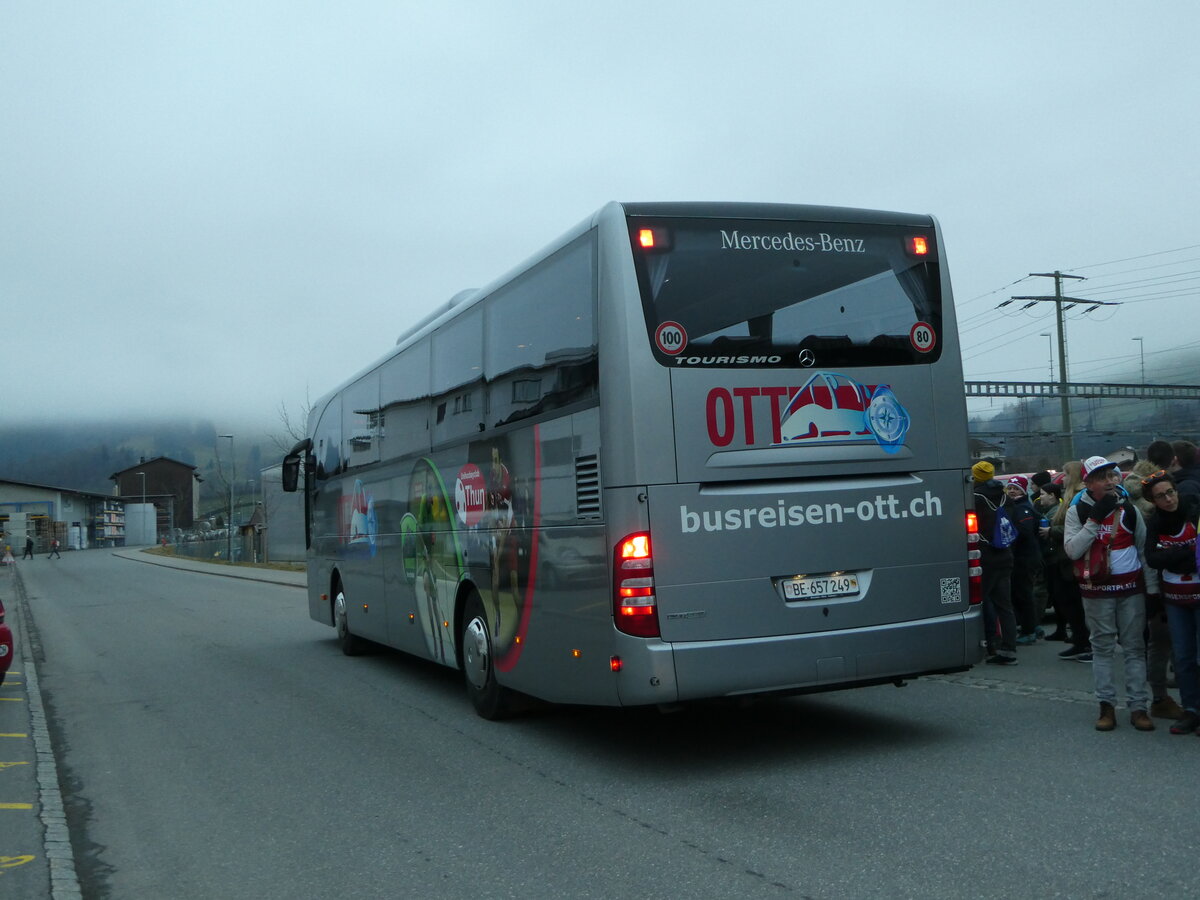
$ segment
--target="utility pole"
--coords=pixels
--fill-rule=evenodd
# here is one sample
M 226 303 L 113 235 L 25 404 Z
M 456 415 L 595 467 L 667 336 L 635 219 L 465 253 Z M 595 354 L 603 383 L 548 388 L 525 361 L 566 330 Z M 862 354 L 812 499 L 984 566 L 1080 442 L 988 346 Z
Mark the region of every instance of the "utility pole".
M 1016 300 L 1028 301 L 1021 309 L 1027 309 L 1039 302 L 1051 302 L 1055 303 L 1059 370 L 1059 387 L 1062 428 L 1065 438 L 1065 459 L 1071 460 L 1075 457 L 1069 401 L 1067 391 L 1068 379 L 1064 311 L 1077 304 L 1086 304 L 1089 308 L 1084 312 L 1089 312 L 1101 306 L 1120 305 L 1113 302 L 1087 300 L 1063 295 L 1062 282 L 1065 278 L 1084 280 L 1083 276 L 1068 275 L 1057 270 L 1052 273 L 1030 273 L 1031 277 L 1052 277 L 1055 281 L 1055 294 L 1051 296 L 1014 296 L 1000 306 Z

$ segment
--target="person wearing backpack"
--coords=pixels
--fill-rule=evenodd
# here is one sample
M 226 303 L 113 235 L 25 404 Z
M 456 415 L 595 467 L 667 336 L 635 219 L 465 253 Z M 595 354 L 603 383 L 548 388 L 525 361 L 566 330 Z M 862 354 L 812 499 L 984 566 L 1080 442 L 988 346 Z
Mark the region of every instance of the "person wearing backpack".
M 981 583 L 987 652 L 986 662 L 995 665 L 1013 665 L 1017 663 L 1016 625 L 1011 596 L 1011 578 L 1014 564 L 1011 546 L 1016 538 L 1016 530 L 1004 506 L 1004 486 L 996 479 L 994 466 L 985 460 L 975 464 L 971 470 L 974 483 L 974 506 L 977 519 L 980 553 Z
M 1116 464 L 1096 455 L 1081 462 L 1084 490 L 1066 512 L 1063 549 L 1073 562 L 1091 636 L 1094 691 L 1101 708 L 1095 730 L 1110 731 L 1116 727 L 1116 691 L 1113 679 L 1113 662 L 1118 641 L 1121 646 L 1131 724 L 1139 731 L 1153 731 L 1155 727 L 1148 713 L 1150 698 L 1145 655 L 1146 594 L 1158 594 L 1158 572 L 1145 564 L 1146 527 L 1140 512 L 1120 486 L 1121 476 Z

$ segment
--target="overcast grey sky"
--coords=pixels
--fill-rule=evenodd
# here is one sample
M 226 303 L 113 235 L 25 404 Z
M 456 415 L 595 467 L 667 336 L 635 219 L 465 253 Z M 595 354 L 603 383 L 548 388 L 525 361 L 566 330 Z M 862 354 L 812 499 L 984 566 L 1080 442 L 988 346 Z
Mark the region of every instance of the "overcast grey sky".
M 41 2 L 10 0 L 0 7 L 0 353 L 3 364 L 3 420 L 176 412 L 274 427 L 281 402 L 296 410 L 391 348 L 398 332 L 451 295 L 502 273 L 609 200 L 752 200 L 827 204 L 935 213 L 941 221 L 959 308 L 968 378 L 1045 377 L 1053 307 L 994 309 L 1008 294 L 1052 294 L 1051 280 L 1018 278 L 1059 268 L 1090 277 L 1069 290 L 1123 303 L 1070 321 L 1070 359 L 1076 380 L 1137 380 L 1141 334 L 1148 368 L 1161 381 L 1200 383 L 1200 373 L 1165 370 L 1173 348 L 1200 345 L 1196 300 L 1200 259 L 1199 6 L 1193 2 L 1127 3 L 799 2 L 445 2 Z

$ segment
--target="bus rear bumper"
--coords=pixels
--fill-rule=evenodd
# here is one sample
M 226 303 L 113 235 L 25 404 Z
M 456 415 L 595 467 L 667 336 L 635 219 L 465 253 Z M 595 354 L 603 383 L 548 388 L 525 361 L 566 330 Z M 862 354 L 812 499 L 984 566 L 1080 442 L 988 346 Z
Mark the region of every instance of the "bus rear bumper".
M 754 694 L 814 692 L 896 681 L 924 675 L 963 671 L 982 660 L 983 623 L 979 606 L 965 613 L 850 630 L 728 641 L 659 643 L 650 646 L 652 671 L 674 673 L 675 697 L 664 697 L 671 691 L 661 678 L 655 683 L 628 680 L 622 672 L 620 695 L 623 706 Z

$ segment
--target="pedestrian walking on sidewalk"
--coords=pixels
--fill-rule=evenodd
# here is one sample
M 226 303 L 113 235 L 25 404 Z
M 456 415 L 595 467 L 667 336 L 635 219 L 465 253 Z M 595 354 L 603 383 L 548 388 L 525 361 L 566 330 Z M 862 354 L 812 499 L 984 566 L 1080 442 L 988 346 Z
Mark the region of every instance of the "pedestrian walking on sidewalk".
M 51 540 L 51 551 L 47 558 L 57 558 L 61 559 L 61 556 L 59 552 L 59 543 L 56 538 Z
M 28 558 L 33 560 L 34 556 L 34 543 L 32 537 L 27 536 L 22 559 Z

